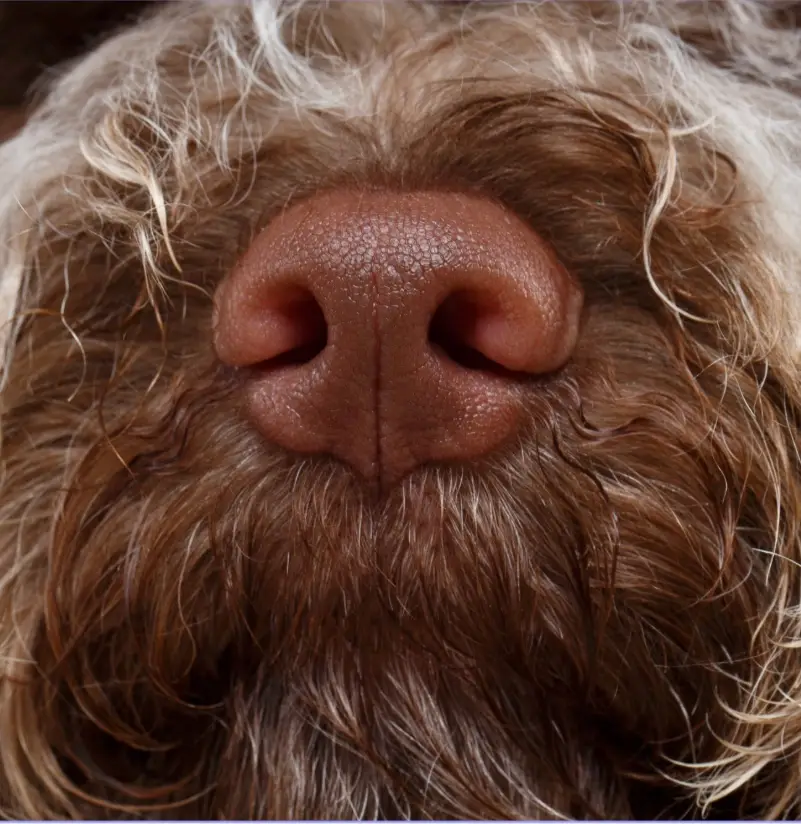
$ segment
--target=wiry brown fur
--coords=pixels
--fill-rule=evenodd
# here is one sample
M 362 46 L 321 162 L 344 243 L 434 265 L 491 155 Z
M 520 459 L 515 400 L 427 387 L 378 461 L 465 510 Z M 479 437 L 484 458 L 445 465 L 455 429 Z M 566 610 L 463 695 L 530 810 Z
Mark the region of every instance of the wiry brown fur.
M 798 252 L 768 225 L 765 190 L 724 128 L 717 133 L 678 91 L 711 76 L 801 125 L 791 74 L 758 72 L 759 37 L 778 48 L 792 39 L 747 2 L 691 8 L 666 1 L 622 7 L 592 3 L 485 7 L 424 4 L 257 5 L 281 9 L 280 34 L 256 33 L 250 7 L 189 5 L 159 12 L 75 68 L 0 161 L 16 201 L 0 213 L 6 277 L 20 277 L 2 396 L 2 487 L 0 493 L 0 801 L 6 815 L 38 817 L 526 818 L 694 815 L 791 816 L 801 814 L 801 611 L 801 481 L 798 452 L 801 401 L 793 285 Z M 548 240 L 585 287 L 586 307 L 578 350 L 564 371 L 530 383 L 528 425 L 516 441 L 477 464 L 425 466 L 380 500 L 333 460 L 288 455 L 262 441 L 239 413 L 238 376 L 217 366 L 210 339 L 211 294 L 256 231 L 289 202 L 336 186 L 479 190 L 511 206 Z M 631 34 L 638 18 L 657 32 L 694 30 L 707 55 Z M 661 54 L 682 57 L 660 93 Z M 755 49 L 747 65 L 737 42 L 716 37 L 721 28 Z M 735 26 L 737 14 L 751 16 L 753 43 Z M 782 152 L 767 136 L 756 148 Z

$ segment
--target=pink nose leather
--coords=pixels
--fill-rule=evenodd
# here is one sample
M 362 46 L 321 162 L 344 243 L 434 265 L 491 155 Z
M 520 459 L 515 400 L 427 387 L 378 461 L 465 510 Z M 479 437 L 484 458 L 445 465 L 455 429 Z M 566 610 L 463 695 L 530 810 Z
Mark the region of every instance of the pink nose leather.
M 319 194 L 290 208 L 261 231 L 215 295 L 215 346 L 222 363 L 244 368 L 248 415 L 269 441 L 297 453 L 333 455 L 381 486 L 396 482 L 416 467 L 435 461 L 465 461 L 487 454 L 514 435 L 519 425 L 526 376 L 548 373 L 565 364 L 576 344 L 583 292 L 539 235 L 508 209 L 485 197 L 445 192 L 336 191 Z

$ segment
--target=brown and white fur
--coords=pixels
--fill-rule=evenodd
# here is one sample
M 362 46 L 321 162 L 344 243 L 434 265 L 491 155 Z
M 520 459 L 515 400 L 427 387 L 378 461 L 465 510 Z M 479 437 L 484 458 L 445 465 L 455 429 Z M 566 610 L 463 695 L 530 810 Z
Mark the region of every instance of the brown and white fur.
M 67 70 L 25 128 L 0 148 L 0 294 L 4 309 L 0 437 L 0 811 L 14 817 L 382 818 L 798 817 L 801 805 L 801 34 L 771 7 L 756 2 L 336 3 L 265 0 L 250 5 L 181 3 L 154 11 Z M 527 427 L 511 445 L 474 464 L 425 466 L 378 500 L 333 459 L 293 456 L 261 439 L 241 415 L 235 384 L 215 360 L 210 331 L 212 294 L 256 232 L 291 202 L 342 185 L 469 189 L 501 200 L 544 236 L 586 291 L 580 341 L 567 367 L 527 393 Z

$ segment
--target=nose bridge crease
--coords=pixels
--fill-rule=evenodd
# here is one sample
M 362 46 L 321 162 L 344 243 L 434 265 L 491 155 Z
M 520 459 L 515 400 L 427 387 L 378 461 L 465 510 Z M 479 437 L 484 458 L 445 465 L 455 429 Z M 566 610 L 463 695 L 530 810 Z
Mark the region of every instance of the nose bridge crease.
M 391 425 L 387 407 L 393 403 L 391 395 L 402 391 L 398 384 L 410 382 L 414 371 L 422 368 L 422 361 L 427 355 L 428 325 L 445 286 L 437 282 L 437 271 L 446 266 L 454 243 L 464 239 L 463 232 L 445 222 L 437 222 L 418 214 L 396 210 L 365 210 L 359 217 L 360 231 L 353 233 L 354 239 L 361 243 L 369 270 L 367 279 L 371 292 L 371 306 L 374 341 L 374 410 L 376 465 L 380 477 L 384 474 L 383 445 L 387 439 L 387 426 Z M 410 363 L 395 362 L 401 349 L 410 355 Z
M 340 257 L 343 271 L 339 274 L 345 282 L 350 277 L 350 289 L 365 289 L 372 324 L 373 396 L 372 411 L 374 430 L 375 464 L 380 477 L 383 465 L 382 454 L 387 417 L 385 408 L 390 401 L 387 396 L 398 391 L 398 364 L 393 363 L 390 369 L 385 362 L 385 354 L 397 355 L 397 343 L 405 343 L 404 349 L 414 350 L 414 356 L 420 356 L 420 344 L 426 345 L 428 327 L 440 289 L 430 280 L 449 260 L 448 247 L 466 237 L 461 230 L 445 223 L 428 220 L 423 216 L 393 210 L 377 211 L 362 200 L 358 212 L 342 223 L 331 216 L 333 230 L 329 236 L 332 247 L 331 254 Z M 356 324 L 360 319 L 355 314 L 344 322 Z M 363 302 L 356 300 L 356 306 L 363 307 Z M 400 336 L 410 340 L 401 342 Z
M 369 234 L 373 235 L 372 242 L 368 259 L 369 263 L 368 281 L 371 294 L 371 320 L 373 331 L 373 358 L 374 362 L 373 371 L 373 413 L 375 460 L 376 470 L 380 484 L 382 473 L 382 410 L 381 405 L 382 377 L 381 372 L 382 342 L 380 324 L 380 233 L 376 234 L 370 222 L 365 222 Z

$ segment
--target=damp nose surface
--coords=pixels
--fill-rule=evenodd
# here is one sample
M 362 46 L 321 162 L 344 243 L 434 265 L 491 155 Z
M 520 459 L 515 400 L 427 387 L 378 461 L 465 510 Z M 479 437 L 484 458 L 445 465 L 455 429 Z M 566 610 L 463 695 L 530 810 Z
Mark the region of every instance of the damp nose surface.
M 336 190 L 316 195 L 289 208 L 261 231 L 215 294 L 215 347 L 222 363 L 246 369 L 246 405 L 250 419 L 269 441 L 296 453 L 334 455 L 370 481 L 385 486 L 396 482 L 420 465 L 437 461 L 467 461 L 487 454 L 514 435 L 520 424 L 525 377 L 553 372 L 568 360 L 577 340 L 583 292 L 541 237 L 514 213 L 492 199 L 463 193 Z

